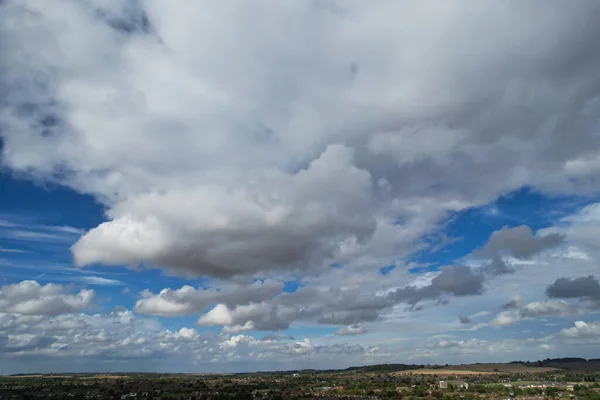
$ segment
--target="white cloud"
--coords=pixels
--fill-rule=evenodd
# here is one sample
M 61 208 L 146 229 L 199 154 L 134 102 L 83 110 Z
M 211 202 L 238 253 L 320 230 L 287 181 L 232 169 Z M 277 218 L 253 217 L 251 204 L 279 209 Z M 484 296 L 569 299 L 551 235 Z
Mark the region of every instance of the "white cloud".
M 95 276 L 84 276 L 79 278 L 78 279 L 78 280 L 84 283 L 92 285 L 107 286 L 114 286 L 123 285 L 123 282 L 122 282 L 118 280 L 101 277 Z
M 233 307 L 273 298 L 284 288 L 283 283 L 272 280 L 256 281 L 249 285 L 227 284 L 218 290 L 214 288 L 202 289 L 196 289 L 187 285 L 175 290 L 169 289 L 163 289 L 157 295 L 147 291 L 142 292 L 142 299 L 137 301 L 134 308 L 136 312 L 147 314 L 165 316 L 199 314 L 203 312 L 206 307 L 213 304 L 222 302 Z
M 555 301 L 549 300 L 547 301 L 538 301 L 529 303 L 525 305 L 512 307 L 509 310 L 501 312 L 495 316 L 490 323 L 491 326 L 499 327 L 516 324 L 519 320 L 545 317 L 559 317 L 577 314 L 580 310 L 575 306 L 564 301 Z
M 355 325 L 350 325 L 342 328 L 334 332 L 335 335 L 344 336 L 349 336 L 362 335 L 368 333 L 367 329 L 363 326 L 358 324 L 353 324 Z
M 94 297 L 94 291 L 89 289 L 83 289 L 76 293 L 72 294 L 70 288 L 55 284 L 51 284 L 41 285 L 35 281 L 22 281 L 21 283 L 0 286 L 0 312 L 8 312 L 33 315 L 55 315 L 77 311 L 84 309 L 90 306 Z
M 501 327 L 515 324 L 520 319 L 518 313 L 514 311 L 503 311 L 495 316 L 495 317 L 490 323 L 491 326 L 497 327 Z
M 526 305 L 519 311 L 522 318 L 533 318 L 547 316 L 559 316 L 572 315 L 578 313 L 578 308 L 564 301 L 547 301 L 543 302 L 533 302 Z
M 592 322 L 576 321 L 573 327 L 564 329 L 559 332 L 555 337 L 559 338 L 581 340 L 590 340 L 596 342 L 600 339 L 600 322 L 596 321 Z

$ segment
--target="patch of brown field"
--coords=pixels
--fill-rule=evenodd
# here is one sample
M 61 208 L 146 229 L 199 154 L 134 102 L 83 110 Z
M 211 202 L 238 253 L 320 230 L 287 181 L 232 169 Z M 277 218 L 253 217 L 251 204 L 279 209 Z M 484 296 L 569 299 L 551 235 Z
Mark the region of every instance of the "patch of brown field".
M 556 370 L 556 368 L 542 367 L 530 367 L 523 364 L 467 364 L 465 365 L 456 365 L 439 368 L 429 368 L 410 370 L 393 373 L 395 375 L 412 374 L 435 375 L 475 375 L 479 374 L 483 375 L 517 373 L 542 373 Z
M 479 371 L 486 372 L 518 373 L 540 373 L 544 372 L 555 371 L 557 368 L 541 367 L 530 367 L 523 364 L 497 364 L 491 363 L 489 364 L 476 364 L 456 365 L 445 367 L 454 370 Z
M 95 375 L 93 376 L 86 376 L 79 378 L 82 379 L 127 379 L 130 377 L 126 375 Z
M 474 371 L 449 369 L 445 368 L 433 369 L 424 368 L 422 369 L 418 369 L 395 372 L 391 373 L 391 375 L 404 375 L 408 374 L 423 375 L 438 375 L 442 376 L 455 375 L 490 375 L 496 372 Z
M 27 375 L 9 376 L 6 377 L 13 379 L 30 378 L 71 378 L 74 376 L 68 375 L 44 375 L 36 374 L 34 375 Z

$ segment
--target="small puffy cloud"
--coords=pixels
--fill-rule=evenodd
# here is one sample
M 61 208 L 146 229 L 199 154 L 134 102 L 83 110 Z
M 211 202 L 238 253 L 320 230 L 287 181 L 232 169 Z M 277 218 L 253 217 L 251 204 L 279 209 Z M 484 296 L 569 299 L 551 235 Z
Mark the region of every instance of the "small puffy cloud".
M 546 288 L 546 293 L 549 297 L 558 298 L 578 298 L 585 299 L 600 300 L 600 282 L 593 276 L 587 276 L 585 277 L 580 277 L 571 279 L 569 278 L 559 278 L 553 283 Z
M 505 260 L 500 257 L 501 256 L 495 255 L 497 256 L 493 256 L 491 261 L 483 267 L 483 271 L 493 276 L 510 274 L 515 273 L 516 269 Z
M 191 328 L 187 328 L 185 327 L 180 329 L 180 330 L 172 334 L 169 336 L 175 340 L 192 341 L 199 340 L 200 336 L 196 330 Z
M 276 308 L 267 304 L 261 303 L 257 304 L 242 305 L 232 309 L 223 304 L 219 304 L 198 319 L 197 323 L 200 325 L 210 326 L 214 325 L 223 326 L 223 332 L 239 332 L 253 330 L 271 330 L 273 331 L 287 329 L 291 321 L 283 316 L 278 314 Z
M 519 259 L 527 259 L 541 252 L 559 245 L 565 241 L 563 235 L 556 233 L 551 233 L 541 236 L 535 236 L 529 226 L 524 225 L 512 228 L 506 227 L 492 233 L 492 234 L 484 246 L 473 253 L 477 256 L 489 258 L 500 257 L 504 255 L 509 255 Z
M 508 310 L 521 308 L 524 304 L 525 299 L 521 296 L 517 295 L 512 297 L 510 301 L 501 305 L 500 308 L 505 309 L 503 310 Z
M 519 305 L 522 300 L 513 298 L 509 307 L 502 307 L 508 311 L 503 311 L 497 314 L 495 318 L 490 323 L 491 326 L 500 327 L 514 324 L 523 319 L 528 319 L 544 317 L 559 317 L 569 315 L 577 314 L 580 310 L 575 306 L 563 301 L 538 301 L 529 303 L 525 305 Z
M 262 337 L 260 340 L 265 341 L 269 341 L 288 340 L 294 340 L 296 339 L 292 336 L 281 334 L 270 334 Z
M 485 276 L 465 265 L 443 266 L 438 274 L 434 277 L 428 285 L 422 287 L 408 286 L 392 291 L 388 296 L 398 302 L 406 302 L 410 304 L 415 304 L 422 300 L 431 299 L 435 299 L 443 295 L 449 295 L 458 297 L 483 294 Z
M 556 336 L 557 338 L 578 340 L 589 341 L 597 341 L 600 337 L 600 321 L 589 322 L 581 321 L 576 321 L 573 327 L 564 329 L 559 332 Z
M 280 293 L 284 286 L 282 282 L 271 280 L 253 282 L 249 285 L 228 284 L 218 290 L 214 288 L 202 289 L 196 289 L 187 285 L 175 290 L 169 288 L 163 289 L 157 294 L 146 291 L 142 292 L 142 298 L 135 303 L 134 311 L 145 314 L 167 316 L 199 314 L 203 312 L 207 307 L 216 303 L 221 303 L 232 308 L 237 306 L 260 302 L 273 297 Z
M 490 323 L 491 326 L 497 327 L 501 327 L 505 326 L 512 325 L 519 321 L 519 316 L 518 312 L 514 311 L 503 311 L 496 315 L 496 316 Z
M 353 336 L 366 334 L 368 332 L 367 330 L 364 326 L 357 324 L 352 325 L 346 326 L 334 332 L 334 335 L 345 336 Z
M 523 318 L 533 318 L 547 316 L 562 316 L 575 314 L 578 312 L 578 308 L 564 301 L 545 301 L 543 302 L 533 302 L 526 305 L 520 310 L 520 316 Z
M 41 285 L 35 281 L 23 281 L 16 284 L 5 285 L 0 287 L 0 312 L 15 313 L 33 315 L 55 315 L 79 311 L 90 306 L 94 297 L 94 291 L 89 289 L 84 289 L 75 293 L 68 287 L 50 283 L 45 285 Z

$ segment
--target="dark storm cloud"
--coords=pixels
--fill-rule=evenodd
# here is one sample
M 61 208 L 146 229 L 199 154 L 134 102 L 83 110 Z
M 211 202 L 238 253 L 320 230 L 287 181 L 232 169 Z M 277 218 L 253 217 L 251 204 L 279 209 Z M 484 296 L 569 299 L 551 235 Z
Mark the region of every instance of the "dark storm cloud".
M 575 298 L 596 300 L 600 300 L 600 283 L 596 277 L 592 276 L 586 276 L 588 277 L 568 278 L 559 278 L 552 284 L 547 287 L 546 292 L 547 296 L 553 298 Z

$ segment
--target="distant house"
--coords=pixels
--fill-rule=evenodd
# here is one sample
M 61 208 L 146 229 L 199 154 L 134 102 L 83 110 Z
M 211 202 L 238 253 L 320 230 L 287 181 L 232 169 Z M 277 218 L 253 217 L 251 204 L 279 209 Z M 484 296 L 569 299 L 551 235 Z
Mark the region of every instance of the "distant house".
M 452 387 L 456 389 L 460 389 L 465 388 L 463 389 L 468 389 L 469 386 L 467 382 L 463 381 L 455 380 L 446 381 L 440 380 L 438 384 L 439 388 L 442 389 L 446 389 L 450 387 Z

